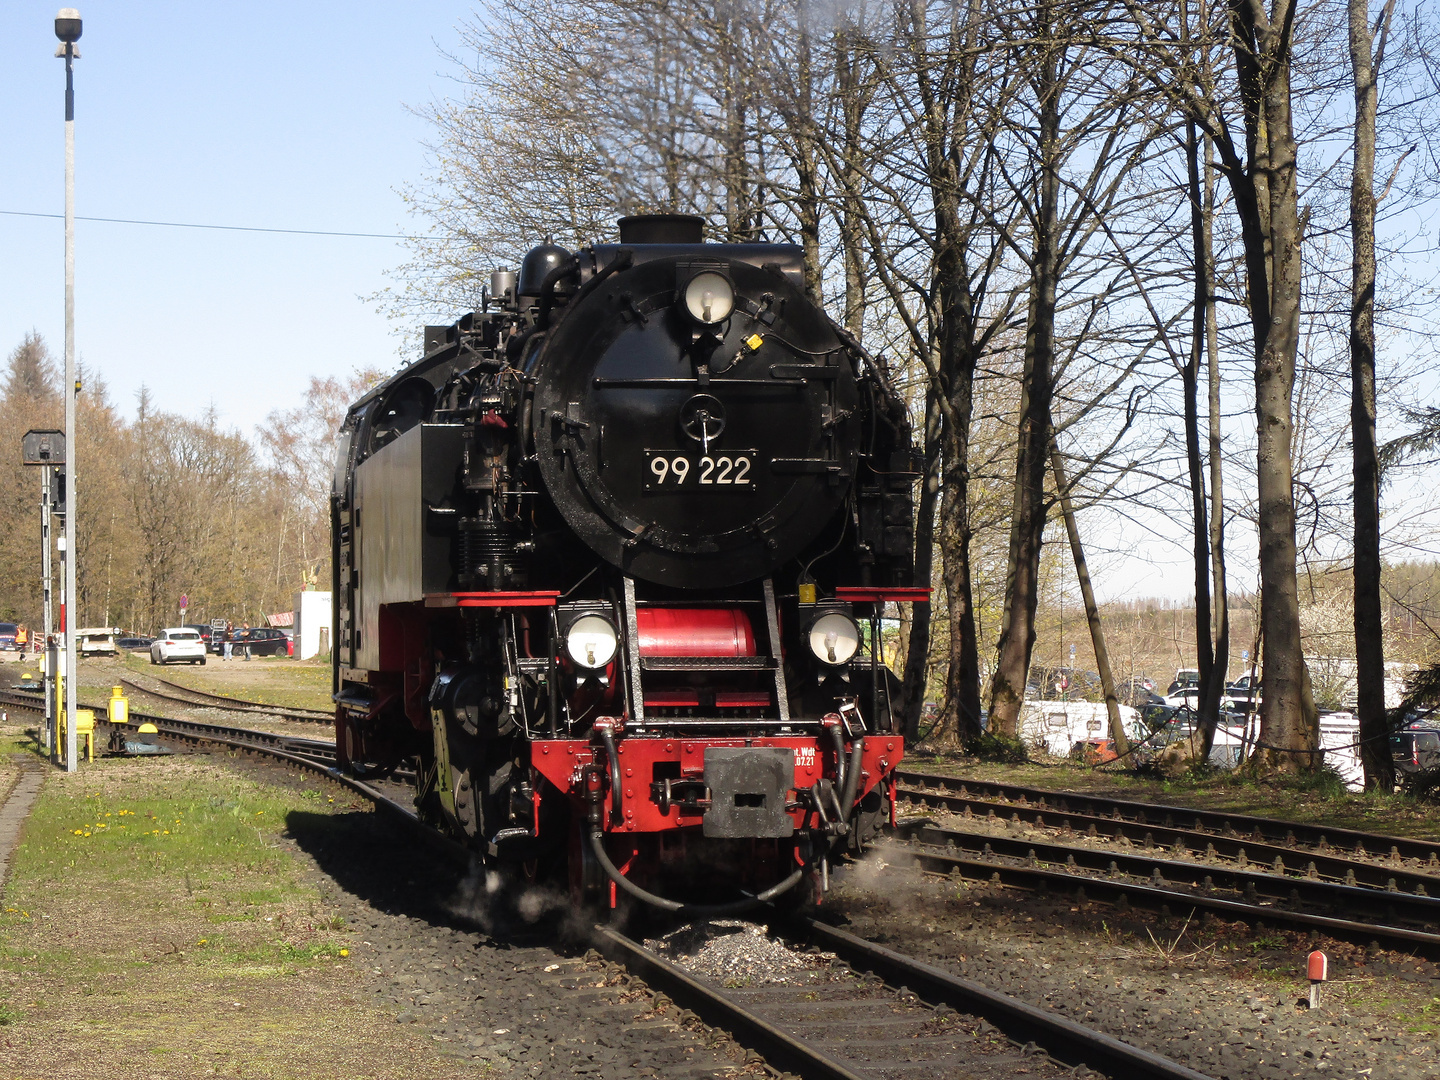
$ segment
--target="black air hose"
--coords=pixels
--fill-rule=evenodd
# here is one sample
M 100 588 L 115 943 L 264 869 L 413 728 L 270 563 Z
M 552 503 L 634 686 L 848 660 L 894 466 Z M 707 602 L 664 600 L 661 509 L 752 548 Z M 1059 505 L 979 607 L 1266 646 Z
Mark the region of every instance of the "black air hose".
M 595 727 L 601 738 L 606 752 L 611 789 L 613 817 L 617 820 L 622 820 L 624 816 L 622 802 L 623 795 L 620 780 L 618 754 L 613 732 L 608 726 L 603 726 L 597 723 Z
M 848 818 L 854 807 L 858 790 L 864 747 L 864 737 L 856 737 L 852 742 L 850 760 L 845 774 L 841 797 L 841 805 L 844 815 Z
M 839 722 L 826 725 L 836 757 L 836 786 L 843 792 L 845 788 L 848 771 L 846 767 L 846 762 L 842 730 Z M 844 819 L 842 814 L 842 825 Z
M 667 899 L 651 893 L 632 882 L 614 865 L 604 847 L 602 829 L 594 826 L 590 832 L 590 843 L 593 854 L 609 878 L 622 890 L 639 901 L 673 913 L 680 913 L 697 918 L 712 918 L 736 915 L 752 910 L 781 895 L 797 885 L 810 868 L 809 864 L 799 867 L 778 884 L 755 896 L 725 904 L 713 905 L 693 905 Z

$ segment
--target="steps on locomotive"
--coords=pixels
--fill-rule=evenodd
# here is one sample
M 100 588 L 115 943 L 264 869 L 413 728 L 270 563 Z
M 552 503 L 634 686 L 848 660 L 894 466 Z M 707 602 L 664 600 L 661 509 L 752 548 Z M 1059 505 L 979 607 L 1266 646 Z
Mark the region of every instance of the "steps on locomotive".
M 632 679 L 631 705 L 637 723 L 643 724 L 648 710 L 655 722 L 677 727 L 699 727 L 730 724 L 737 721 L 764 726 L 787 726 L 791 723 L 780 653 L 778 613 L 772 580 L 764 579 L 759 596 L 729 597 L 699 609 L 693 601 L 678 602 L 648 599 L 638 594 L 634 579 L 625 579 L 625 604 Z M 757 623 L 765 629 L 763 646 L 756 631 Z M 697 716 L 693 710 L 702 710 L 713 715 Z

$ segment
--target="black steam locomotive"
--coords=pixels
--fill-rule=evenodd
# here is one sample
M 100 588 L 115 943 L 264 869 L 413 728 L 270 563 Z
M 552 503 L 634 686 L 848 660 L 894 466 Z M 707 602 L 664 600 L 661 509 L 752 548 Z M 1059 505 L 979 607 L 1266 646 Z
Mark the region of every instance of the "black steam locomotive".
M 896 681 L 882 662 L 878 620 L 883 603 L 926 594 L 912 587 L 914 461 L 906 410 L 881 371 L 803 290 L 801 249 L 783 244 L 702 244 L 700 218 L 666 215 L 622 219 L 619 243 L 569 252 L 548 243 L 527 253 L 518 273 L 496 272 L 482 308 L 451 326 L 426 328 L 424 356 L 355 403 L 343 425 L 333 498 L 335 728 L 341 766 L 364 778 L 418 761 L 417 808 L 490 859 L 531 877 L 566 873 L 576 901 L 617 900 L 620 891 L 669 909 L 698 899 L 802 897 L 827 877 L 829 860 L 862 844 L 894 810 L 891 777 L 904 749 L 893 712 Z

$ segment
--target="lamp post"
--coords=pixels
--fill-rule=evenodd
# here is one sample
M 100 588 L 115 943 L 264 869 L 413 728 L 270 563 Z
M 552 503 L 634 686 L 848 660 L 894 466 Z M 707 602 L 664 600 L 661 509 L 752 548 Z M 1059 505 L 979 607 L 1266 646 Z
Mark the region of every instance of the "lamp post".
M 65 413 L 64 424 L 67 446 L 66 483 L 67 503 L 63 529 L 62 552 L 63 579 L 61 603 L 61 630 L 64 638 L 65 766 L 67 773 L 77 770 L 76 682 L 77 552 L 75 541 L 78 494 L 77 475 L 76 402 L 77 376 L 74 336 L 74 114 L 73 61 L 80 56 L 75 44 L 82 35 L 82 22 L 77 9 L 63 8 L 55 17 L 54 30 L 61 43 L 56 55 L 64 58 L 66 74 L 65 121 L 65 323 L 64 361 L 65 373 Z

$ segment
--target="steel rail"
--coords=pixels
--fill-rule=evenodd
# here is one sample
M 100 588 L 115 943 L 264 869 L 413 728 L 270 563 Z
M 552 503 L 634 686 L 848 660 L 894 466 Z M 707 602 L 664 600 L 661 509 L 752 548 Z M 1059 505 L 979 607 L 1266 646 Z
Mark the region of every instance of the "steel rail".
M 1155 886 L 1182 884 L 1197 888 L 1229 890 L 1244 895 L 1249 903 L 1261 896 L 1286 903 L 1317 904 L 1348 915 L 1359 909 L 1393 926 L 1400 917 L 1429 928 L 1440 928 L 1440 897 L 1383 891 L 1305 877 L 1293 877 L 1217 866 L 1155 855 L 1135 854 L 1071 845 L 1060 845 L 937 827 L 928 822 L 902 822 L 897 832 L 901 837 L 926 845 L 1022 860 L 1032 864 L 1047 863 L 1069 870 L 1080 869 L 1115 876 L 1150 879 Z
M 901 784 L 925 785 L 964 795 L 976 791 L 981 798 L 992 798 L 1022 806 L 1037 803 L 1053 812 L 1116 817 L 1150 828 L 1157 824 L 1180 828 L 1179 820 L 1190 819 L 1192 832 L 1209 832 L 1241 840 L 1243 831 L 1248 829 L 1254 841 L 1283 845 L 1302 844 L 1319 848 L 1349 848 L 1357 855 L 1403 857 L 1417 860 L 1440 871 L 1440 841 L 1431 841 L 1247 815 L 996 783 L 901 769 L 896 775 Z
M 890 849 L 897 862 L 908 859 L 927 872 L 1060 895 L 1072 895 L 1079 901 L 1098 900 L 1102 902 L 1134 906 L 1163 913 L 1189 909 L 1192 916 L 1203 911 L 1223 920 L 1315 932 L 1363 946 L 1377 943 L 1394 950 L 1440 958 L 1440 935 L 1381 924 L 1365 923 L 1230 900 L 1200 893 L 1132 883 L 1105 877 L 1085 875 L 920 850 L 897 847 Z
M 1376 855 L 1358 857 L 1328 853 L 1320 848 L 1285 846 L 1176 824 L 1173 813 L 1167 819 L 1170 825 L 1063 809 L 1048 800 L 1005 802 L 966 793 L 962 782 L 960 792 L 897 788 L 897 802 L 955 813 L 1020 821 L 1047 828 L 1109 838 L 1143 846 L 1158 846 L 1205 851 L 1208 858 L 1233 860 L 1243 868 L 1251 862 L 1270 867 L 1274 872 L 1309 876 L 1312 871 L 1322 878 L 1389 891 L 1397 889 L 1411 893 L 1440 895 L 1440 861 L 1424 863 L 1424 869 L 1411 869 L 1400 863 L 1400 857 Z
M 722 992 L 636 942 L 608 927 L 597 925 L 590 930 L 591 943 L 601 955 L 623 966 L 650 986 L 663 992 L 681 1006 L 694 1012 L 706 1023 L 730 1032 L 737 1040 L 760 1053 L 770 1065 L 810 1080 L 866 1080 L 863 1076 L 784 1031 Z
M 875 974 L 893 986 L 904 986 L 929 1003 L 947 1005 L 958 1011 L 984 1018 L 1017 1043 L 1034 1042 L 1054 1058 L 1072 1066 L 1082 1065 L 1124 1080 L 1211 1080 L 1208 1076 L 1166 1058 L 1133 1046 L 1049 1010 L 1037 1007 L 957 976 L 912 957 L 814 920 L 789 925 L 809 942 L 832 952 L 850 967 Z
M 324 763 L 333 763 L 335 759 L 335 746 L 332 740 L 309 739 L 246 728 L 211 724 L 150 714 L 132 709 L 128 713 L 130 728 L 146 722 L 154 724 L 162 733 L 185 737 L 192 736 L 216 736 L 238 745 L 276 749 Z M 26 692 L 0 691 L 0 703 L 36 711 L 41 709 L 40 695 Z M 80 707 L 89 709 L 109 723 L 108 706 L 82 702 Z
M 924 1000 L 983 1017 L 1016 1041 L 1033 1041 L 1057 1059 L 1110 1072 L 1113 1076 L 1143 1080 L 1212 1080 L 1205 1075 L 1049 1012 L 956 977 L 917 960 L 821 924 L 807 924 L 806 933 L 856 969 L 871 971 L 891 983 L 907 986 Z M 865 1076 L 786 1032 L 725 994 L 609 927 L 594 925 L 587 938 L 592 947 L 711 1025 L 723 1029 L 774 1066 L 794 1073 L 806 1080 L 865 1080 Z M 163 735 L 197 744 L 206 743 L 261 755 L 313 773 L 365 799 L 396 822 L 415 830 L 426 844 L 448 862 L 467 869 L 475 857 L 469 849 L 420 821 L 416 813 L 372 786 L 341 773 L 332 767 L 334 745 L 321 740 L 297 739 L 266 732 L 132 713 L 135 720 L 154 723 Z M 0 700 L 34 711 L 40 706 L 34 695 L 0 692 Z
M 732 1034 L 741 1044 L 760 1053 L 772 1065 L 795 1073 L 807 1080 L 866 1080 L 859 1074 L 801 1042 L 738 1003 L 613 929 L 597 925 L 587 934 L 590 946 L 711 1024 Z M 137 720 L 153 722 L 163 735 L 194 744 L 211 744 L 260 755 L 313 772 L 370 801 L 378 810 L 415 832 L 447 861 L 468 869 L 474 857 L 469 849 L 420 821 L 415 812 L 369 785 L 341 773 L 313 756 L 318 740 L 295 740 L 269 733 L 131 713 Z M 35 710 L 39 704 L 25 696 L 0 691 L 0 700 L 10 699 L 15 706 Z M 327 744 L 333 761 L 334 744 Z
M 122 676 L 119 681 L 133 690 L 160 699 L 193 706 L 220 708 L 240 712 L 258 712 L 281 716 L 301 722 L 318 723 L 328 723 L 334 720 L 333 713 L 296 707 L 279 706 L 229 697 L 195 689 L 153 675 L 148 676 L 165 686 L 182 691 L 203 700 L 193 701 L 176 695 L 150 689 Z

